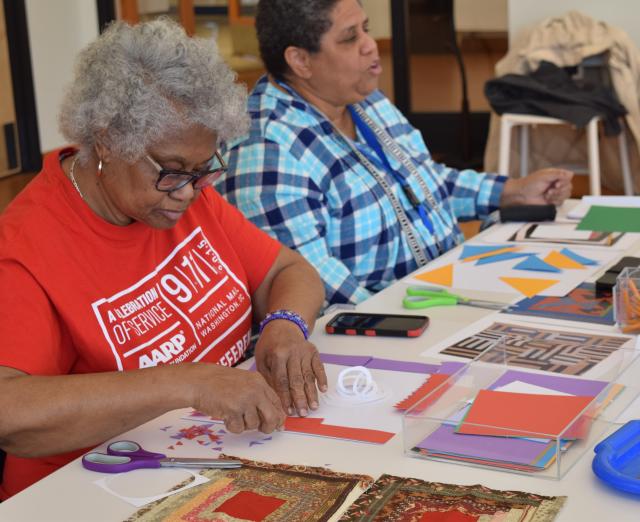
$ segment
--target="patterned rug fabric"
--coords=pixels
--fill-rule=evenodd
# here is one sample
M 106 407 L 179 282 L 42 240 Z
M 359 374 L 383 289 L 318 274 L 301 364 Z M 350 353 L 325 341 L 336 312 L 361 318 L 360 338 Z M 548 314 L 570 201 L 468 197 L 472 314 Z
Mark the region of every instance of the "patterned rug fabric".
M 399 522 L 552 522 L 567 498 L 565 497 L 550 497 L 515 491 L 505 491 L 493 490 L 479 485 L 467 486 L 428 482 L 416 479 L 397 477 L 385 474 L 380 477 L 366 492 L 357 499 L 339 520 L 346 522 L 363 522 L 374 521 Z
M 238 459 L 243 461 L 243 467 L 235 469 L 209 469 L 202 472 L 210 481 L 147 505 L 130 517 L 127 522 L 187 521 L 192 522 L 229 521 L 302 521 L 306 522 L 327 521 L 344 510 L 348 504 L 373 482 L 372 477 L 338 473 L 322 468 L 270 464 L 261 462 Z

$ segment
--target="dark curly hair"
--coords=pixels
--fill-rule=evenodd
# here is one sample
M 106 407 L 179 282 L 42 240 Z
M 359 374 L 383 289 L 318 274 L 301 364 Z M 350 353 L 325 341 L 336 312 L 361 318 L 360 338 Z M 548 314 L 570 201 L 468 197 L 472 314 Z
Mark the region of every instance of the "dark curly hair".
M 255 23 L 261 56 L 268 72 L 277 79 L 283 81 L 285 75 L 289 70 L 284 54 L 287 47 L 292 46 L 304 49 L 312 53 L 318 52 L 320 48 L 320 40 L 324 33 L 331 27 L 330 12 L 340 0 L 260 0 L 258 4 Z

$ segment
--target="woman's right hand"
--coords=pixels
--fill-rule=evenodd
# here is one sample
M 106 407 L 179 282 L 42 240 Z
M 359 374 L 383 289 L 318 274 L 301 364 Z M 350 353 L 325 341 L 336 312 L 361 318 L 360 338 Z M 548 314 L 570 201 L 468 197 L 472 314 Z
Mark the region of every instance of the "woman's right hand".
M 187 378 L 192 388 L 193 398 L 192 404 L 195 409 L 214 418 L 223 420 L 228 431 L 235 433 L 256 429 L 267 434 L 284 426 L 285 414 L 279 398 L 260 373 L 206 363 L 177 365 L 180 370 L 187 370 Z

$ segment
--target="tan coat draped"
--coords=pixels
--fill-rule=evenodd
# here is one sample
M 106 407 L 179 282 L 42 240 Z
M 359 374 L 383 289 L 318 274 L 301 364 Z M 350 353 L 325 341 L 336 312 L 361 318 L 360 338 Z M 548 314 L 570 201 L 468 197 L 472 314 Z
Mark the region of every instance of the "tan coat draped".
M 506 56 L 495 65 L 496 77 L 511 73 L 527 74 L 537 69 L 541 61 L 548 61 L 562 67 L 577 65 L 586 57 L 608 51 L 610 76 L 618 98 L 628 111 L 626 118 L 626 132 L 631 164 L 631 169 L 636 192 L 640 192 L 640 51 L 623 30 L 593 19 L 577 11 L 571 11 L 560 17 L 552 17 L 545 20 L 527 35 L 522 35 Z M 538 126 L 530 134 L 530 149 L 529 172 L 548 166 L 586 165 L 587 161 L 585 130 L 578 132 L 570 126 Z M 601 174 L 603 184 L 612 190 L 621 191 L 622 185 L 617 136 L 605 137 L 601 130 L 600 134 Z M 486 171 L 496 171 L 498 164 L 500 117 L 492 112 L 488 139 L 485 151 L 484 166 Z M 518 142 L 514 135 L 512 142 L 510 174 L 517 176 L 519 171 Z

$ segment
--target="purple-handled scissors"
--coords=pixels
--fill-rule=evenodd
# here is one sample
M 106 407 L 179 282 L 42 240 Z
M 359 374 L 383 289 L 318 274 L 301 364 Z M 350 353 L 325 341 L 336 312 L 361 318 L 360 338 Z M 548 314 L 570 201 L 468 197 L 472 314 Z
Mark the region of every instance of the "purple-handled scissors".
M 229 469 L 241 467 L 242 463 L 237 460 L 209 458 L 167 458 L 164 454 L 145 451 L 138 443 L 131 441 L 117 441 L 108 445 L 107 453 L 91 452 L 83 456 L 82 461 L 83 466 L 89 470 L 106 473 L 118 473 L 143 468 L 177 467 L 190 468 L 216 468 Z

